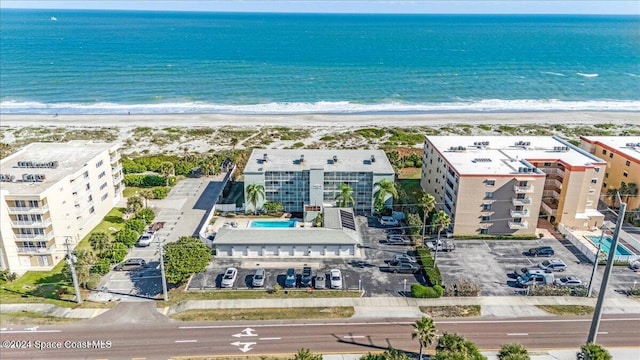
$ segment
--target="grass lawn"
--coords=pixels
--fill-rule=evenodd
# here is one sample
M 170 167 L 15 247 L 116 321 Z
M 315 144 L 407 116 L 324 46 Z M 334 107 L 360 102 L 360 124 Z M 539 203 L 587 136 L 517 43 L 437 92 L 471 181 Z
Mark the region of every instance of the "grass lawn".
M 398 179 L 421 179 L 421 168 L 401 168 L 399 176 L 398 174 Z
M 76 247 L 76 249 L 81 250 L 93 250 L 88 240 L 93 232 L 104 232 L 110 235 L 112 235 L 116 232 L 124 228 L 125 222 L 123 219 L 123 216 L 126 209 L 122 208 L 114 207 L 94 229 L 84 237 Z
M 586 315 L 593 314 L 595 308 L 591 306 L 573 305 L 535 305 L 539 308 L 544 311 L 557 315 Z
M 126 198 L 134 196 L 137 193 L 144 188 L 138 187 L 125 187 L 125 188 L 123 191 L 123 196 Z
M 481 305 L 470 305 L 468 306 L 421 306 L 420 309 L 421 312 L 426 313 L 433 317 L 466 317 L 481 316 Z
M 5 327 L 15 325 L 51 325 L 62 324 L 77 321 L 77 319 L 66 318 L 47 315 L 35 312 L 25 311 L 24 312 L 4 313 L 0 317 L 0 326 Z
M 171 316 L 171 319 L 185 321 L 203 321 L 266 320 L 303 319 L 342 318 L 348 318 L 354 315 L 354 307 L 309 307 L 307 308 L 266 308 L 244 309 L 214 309 L 190 310 Z
M 169 306 L 177 304 L 183 301 L 192 300 L 222 300 L 245 299 L 263 299 L 286 298 L 330 298 L 353 297 L 359 297 L 362 295 L 357 291 L 344 291 L 322 290 L 317 290 L 312 293 L 307 290 L 281 290 L 277 292 L 270 292 L 266 290 L 223 290 L 201 291 L 184 291 L 184 286 L 179 288 L 171 289 L 168 294 L 169 302 L 160 301 L 157 303 L 159 307 Z

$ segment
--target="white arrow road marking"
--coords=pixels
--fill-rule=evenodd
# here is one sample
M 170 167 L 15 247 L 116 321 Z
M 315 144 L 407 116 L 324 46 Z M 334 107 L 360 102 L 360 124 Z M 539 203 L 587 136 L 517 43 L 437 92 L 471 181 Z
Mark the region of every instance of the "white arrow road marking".
M 347 335 L 343 337 L 346 338 L 353 338 L 351 339 L 360 338 L 365 338 L 365 336 L 351 335 Z
M 252 350 L 252 348 L 251 346 L 257 344 L 254 342 L 243 342 L 237 341 L 233 343 L 231 343 L 231 345 L 238 346 L 239 350 L 243 352 L 246 352 Z
M 245 328 L 244 330 L 237 334 L 232 335 L 233 337 L 237 337 L 239 338 L 244 337 L 259 336 L 253 332 L 256 330 L 249 328 Z
M 197 342 L 197 340 L 175 340 L 175 343 L 193 343 Z
M 259 340 L 280 340 L 283 338 L 279 337 L 266 337 L 262 338 L 259 338 Z

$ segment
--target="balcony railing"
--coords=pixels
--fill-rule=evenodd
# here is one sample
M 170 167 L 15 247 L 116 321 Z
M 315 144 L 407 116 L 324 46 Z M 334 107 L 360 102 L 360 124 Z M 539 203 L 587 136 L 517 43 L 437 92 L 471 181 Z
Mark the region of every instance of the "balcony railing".
M 42 205 L 44 206 L 36 207 L 9 207 L 9 213 L 12 214 L 43 214 L 50 210 L 49 209 L 48 205 Z
M 526 209 L 518 211 L 519 210 L 510 210 L 511 217 L 529 217 L 530 215 L 530 211 L 527 209 Z
M 521 222 L 511 222 L 510 220 L 509 224 L 509 228 L 512 229 L 527 229 L 528 227 L 528 223 L 527 221 Z
M 56 250 L 56 246 L 54 245 L 48 248 L 36 247 L 19 247 L 17 248 L 17 252 L 23 254 L 51 254 L 55 252 Z
M 555 208 L 551 207 L 550 205 L 545 202 L 542 202 L 541 206 L 544 212 L 550 215 L 555 216 L 557 215 L 557 204 L 555 204 Z
M 555 179 L 548 179 L 546 180 L 545 181 L 545 186 L 551 186 L 560 189 L 562 189 L 562 182 L 559 181 Z
M 11 221 L 12 227 L 21 228 L 39 227 L 42 228 L 48 227 L 52 222 L 50 218 L 46 219 L 33 221 Z
M 513 198 L 512 200 L 512 204 L 515 206 L 521 205 L 519 206 L 526 205 L 530 205 L 532 204 L 532 200 L 531 198 L 527 198 L 523 199 Z
M 457 180 L 454 175 L 453 175 L 447 171 L 446 178 L 448 180 L 455 184 L 457 183 Z
M 121 155 L 118 153 L 114 153 L 116 154 L 111 154 L 110 162 L 111 164 L 115 164 L 121 159 Z
M 47 241 L 53 238 L 54 236 L 53 230 L 49 232 L 44 234 L 15 234 L 16 239 L 21 241 L 28 240 L 43 241 Z
M 517 193 L 533 193 L 534 191 L 534 187 L 533 185 L 525 186 L 514 185 L 514 192 Z

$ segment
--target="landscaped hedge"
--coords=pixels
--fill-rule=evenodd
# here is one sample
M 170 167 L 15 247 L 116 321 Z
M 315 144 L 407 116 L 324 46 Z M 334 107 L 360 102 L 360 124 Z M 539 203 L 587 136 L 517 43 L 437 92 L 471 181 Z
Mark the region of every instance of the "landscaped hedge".
M 166 185 L 166 181 L 165 177 L 157 175 L 130 174 L 125 174 L 124 179 L 125 185 L 131 187 L 147 187 L 162 186 Z
M 169 192 L 170 188 L 165 186 L 161 186 L 159 187 L 155 187 L 152 189 L 153 193 L 155 199 L 162 199 L 166 198 Z
M 475 239 L 500 240 L 535 240 L 539 237 L 535 235 L 454 235 L 453 238 L 461 240 L 468 239 L 474 240 Z
M 150 208 L 143 208 L 134 215 L 134 219 L 138 219 L 143 221 L 147 224 L 145 225 L 150 225 L 153 221 L 155 219 L 155 215 L 154 211 Z
M 437 285 L 430 287 L 419 284 L 413 284 L 411 287 L 411 293 L 412 297 L 419 298 L 437 298 L 441 297 L 443 293 L 443 289 L 441 286 Z
M 417 248 L 418 259 L 422 266 L 423 270 L 425 274 L 425 278 L 428 284 L 432 286 L 442 284 L 442 276 L 437 266 L 434 266 L 434 260 L 428 248 L 424 246 L 420 246 L 422 247 Z

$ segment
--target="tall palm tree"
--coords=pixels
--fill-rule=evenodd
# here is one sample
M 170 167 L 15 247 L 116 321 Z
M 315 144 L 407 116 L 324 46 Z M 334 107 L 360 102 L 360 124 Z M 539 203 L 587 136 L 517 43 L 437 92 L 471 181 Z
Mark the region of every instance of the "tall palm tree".
M 175 173 L 175 168 L 173 163 L 168 161 L 167 161 L 160 163 L 159 172 L 160 174 L 165 177 L 166 185 L 167 187 L 169 184 L 169 177 L 174 175 Z
M 393 200 L 398 198 L 398 191 L 396 187 L 395 182 L 390 181 L 386 179 L 382 179 L 374 184 L 375 191 L 374 192 L 374 197 L 375 199 L 374 204 L 376 204 L 376 211 L 382 211 L 383 207 L 385 206 L 386 200 L 389 196 L 393 196 Z
M 423 348 L 431 345 L 436 337 L 436 330 L 435 325 L 432 319 L 428 317 L 423 316 L 422 318 L 416 321 L 413 325 L 414 329 L 412 333 L 412 339 L 418 339 L 420 346 L 419 351 L 419 355 L 418 359 L 422 359 L 423 352 Z
M 625 202 L 628 203 L 629 199 L 629 197 L 635 197 L 637 196 L 639 191 L 638 186 L 636 183 L 627 183 L 623 193 L 622 189 L 621 191 L 621 195 L 625 196 Z
M 341 207 L 348 207 L 350 203 L 351 204 L 354 204 L 355 202 L 353 195 L 353 190 L 350 186 L 345 183 L 343 183 L 337 188 L 341 192 L 334 198 L 339 201 L 338 202 L 338 206 Z
M 426 235 L 426 220 L 428 215 L 435 209 L 436 205 L 435 197 L 432 195 L 428 193 L 424 193 L 420 199 L 420 206 L 422 207 L 423 211 L 423 240 Z
M 265 189 L 263 185 L 259 184 L 250 184 L 246 186 L 246 193 L 247 199 L 253 206 L 254 216 L 257 212 L 257 202 L 265 198 Z
M 139 195 L 145 200 L 144 204 L 145 208 L 148 207 L 148 199 L 152 199 L 155 197 L 152 189 L 143 189 L 139 191 Z
M 434 214 L 431 221 L 431 225 L 437 229 L 438 235 L 436 244 L 435 248 L 434 265 L 434 269 L 437 261 L 438 247 L 440 243 L 440 237 L 441 233 L 444 229 L 448 228 L 451 222 L 451 219 L 447 213 L 443 210 L 439 210 L 438 212 Z
M 620 189 L 611 188 L 609 189 L 608 189 L 606 194 L 609 199 L 611 200 L 611 207 L 615 208 L 616 207 L 617 199 L 617 194 L 619 190 Z
M 103 253 L 107 249 L 110 247 L 111 241 L 108 234 L 104 232 L 95 232 L 90 235 L 89 242 L 93 249 L 99 253 Z

